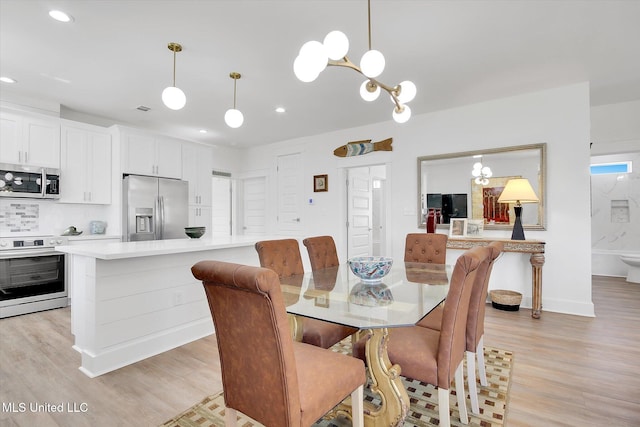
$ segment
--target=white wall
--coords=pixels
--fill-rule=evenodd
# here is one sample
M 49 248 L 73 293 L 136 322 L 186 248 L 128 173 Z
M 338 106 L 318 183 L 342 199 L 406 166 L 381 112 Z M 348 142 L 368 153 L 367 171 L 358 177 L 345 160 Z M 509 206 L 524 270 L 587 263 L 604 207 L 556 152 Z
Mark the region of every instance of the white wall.
M 407 233 L 419 231 L 417 224 L 417 156 L 547 142 L 546 231 L 526 231 L 527 238 L 545 240 L 547 248 L 543 277 L 543 310 L 593 316 L 594 312 L 591 297 L 589 179 L 588 167 L 590 134 L 589 87 L 587 82 L 574 85 L 415 116 L 407 123 L 400 125 L 392 121 L 291 140 L 249 150 L 244 158 L 243 173 L 250 174 L 254 171 L 266 171 L 273 185 L 268 186 L 269 217 L 275 218 L 276 185 L 275 162 L 277 155 L 300 152 L 303 158 L 305 198 L 314 197 L 315 205 L 306 205 L 302 218 L 303 236 L 333 234 L 341 254 L 346 252 L 344 168 L 375 164 L 387 164 L 389 197 L 388 216 L 389 255 L 399 259 L 404 252 L 404 238 Z M 531 307 L 531 270 L 527 255 L 509 253 L 501 258 L 492 275 L 491 288 L 511 289 L 524 293 L 523 307 Z M 368 139 L 378 141 L 393 136 L 393 152 L 376 152 L 357 157 L 339 158 L 332 154 L 334 149 L 350 141 Z M 327 193 L 312 193 L 312 178 L 313 174 L 328 174 L 330 186 Z M 485 231 L 486 236 L 510 238 L 510 231 Z M 267 233 L 275 233 L 275 224 L 271 223 Z M 450 251 L 449 257 L 454 259 L 460 251 Z

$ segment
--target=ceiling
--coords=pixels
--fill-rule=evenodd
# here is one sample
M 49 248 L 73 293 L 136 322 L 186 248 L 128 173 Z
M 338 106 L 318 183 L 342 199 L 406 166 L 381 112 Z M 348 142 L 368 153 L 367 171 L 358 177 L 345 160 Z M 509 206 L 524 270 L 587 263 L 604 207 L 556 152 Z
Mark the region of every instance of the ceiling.
M 367 48 L 367 0 L 237 0 L 231 1 L 209 0 L 0 0 L 0 75 L 17 79 L 17 84 L 0 83 L 2 100 L 33 98 L 61 105 L 63 117 L 93 116 L 92 122 L 107 125 L 117 123 L 155 130 L 189 140 L 242 148 L 390 120 L 393 105 L 386 95 L 370 103 L 361 100 L 357 91 L 364 78 L 354 71 L 330 66 L 312 83 L 299 82 L 291 67 L 301 45 L 308 40 L 322 40 L 329 31 L 339 29 L 351 39 L 348 57 L 357 63 Z M 390 87 L 404 80 L 413 80 L 419 92 L 410 104 L 413 115 L 590 80 L 592 106 L 640 99 L 640 1 L 534 1 L 467 1 L 371 0 L 372 47 L 384 53 L 387 65 L 379 80 Z M 176 56 L 176 85 L 186 93 L 187 104 L 181 111 L 168 110 L 161 101 L 161 91 L 172 84 L 173 54 L 167 47 L 168 42 L 182 43 L 183 51 Z M 237 85 L 237 107 L 246 117 L 243 127 L 233 130 L 224 124 L 224 112 L 233 106 L 233 80 L 228 77 L 233 70 L 243 74 Z M 50 19 L 47 12 L 54 7 L 74 16 L 74 22 L 65 24 Z M 140 105 L 151 108 L 147 113 L 137 110 Z M 279 105 L 287 109 L 285 113 L 274 112 Z

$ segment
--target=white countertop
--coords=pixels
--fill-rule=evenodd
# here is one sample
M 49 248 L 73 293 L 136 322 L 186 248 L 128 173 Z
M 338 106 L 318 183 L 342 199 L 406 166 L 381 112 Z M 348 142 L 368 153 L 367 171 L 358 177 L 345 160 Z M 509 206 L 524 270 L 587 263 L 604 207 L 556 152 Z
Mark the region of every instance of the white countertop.
M 86 256 L 104 260 L 110 260 L 150 256 L 192 252 L 253 246 L 257 241 L 287 238 L 282 236 L 231 236 L 227 237 L 188 239 L 190 238 L 132 242 L 95 243 L 89 244 L 55 246 L 57 251 L 69 254 Z

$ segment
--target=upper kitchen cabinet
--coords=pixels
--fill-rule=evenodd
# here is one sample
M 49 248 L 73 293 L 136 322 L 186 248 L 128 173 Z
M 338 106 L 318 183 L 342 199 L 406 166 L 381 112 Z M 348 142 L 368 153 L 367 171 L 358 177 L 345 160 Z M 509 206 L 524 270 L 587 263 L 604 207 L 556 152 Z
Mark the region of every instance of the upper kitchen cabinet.
M 182 146 L 182 179 L 189 182 L 189 205 L 211 206 L 212 202 L 211 185 L 213 163 L 212 152 L 212 148 L 198 144 L 184 142 Z
M 41 115 L 12 113 L 13 112 L 0 111 L 0 149 L 0 162 L 15 164 L 56 168 L 60 168 L 60 118 Z
M 121 135 L 123 159 L 123 173 L 173 178 L 181 179 L 182 171 L 182 159 L 181 141 L 166 137 L 140 133 L 135 133 L 124 131 Z
M 111 204 L 111 189 L 112 177 L 111 173 L 112 147 L 111 135 L 109 131 L 101 127 L 68 121 L 63 121 L 61 129 L 61 193 L 60 202 L 94 204 Z

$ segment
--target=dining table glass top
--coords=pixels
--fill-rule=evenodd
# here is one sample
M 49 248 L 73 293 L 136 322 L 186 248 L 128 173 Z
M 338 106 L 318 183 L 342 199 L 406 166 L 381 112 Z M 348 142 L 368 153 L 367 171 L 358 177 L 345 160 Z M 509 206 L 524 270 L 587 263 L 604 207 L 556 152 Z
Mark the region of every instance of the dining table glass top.
M 346 264 L 335 267 L 307 272 L 302 275 L 291 276 L 280 279 L 283 296 L 288 313 L 321 320 L 361 329 L 400 327 L 413 325 L 429 313 L 445 299 L 449 288 L 452 266 L 407 262 L 400 261 L 393 264 L 390 272 L 377 283 L 364 283 L 352 273 Z

